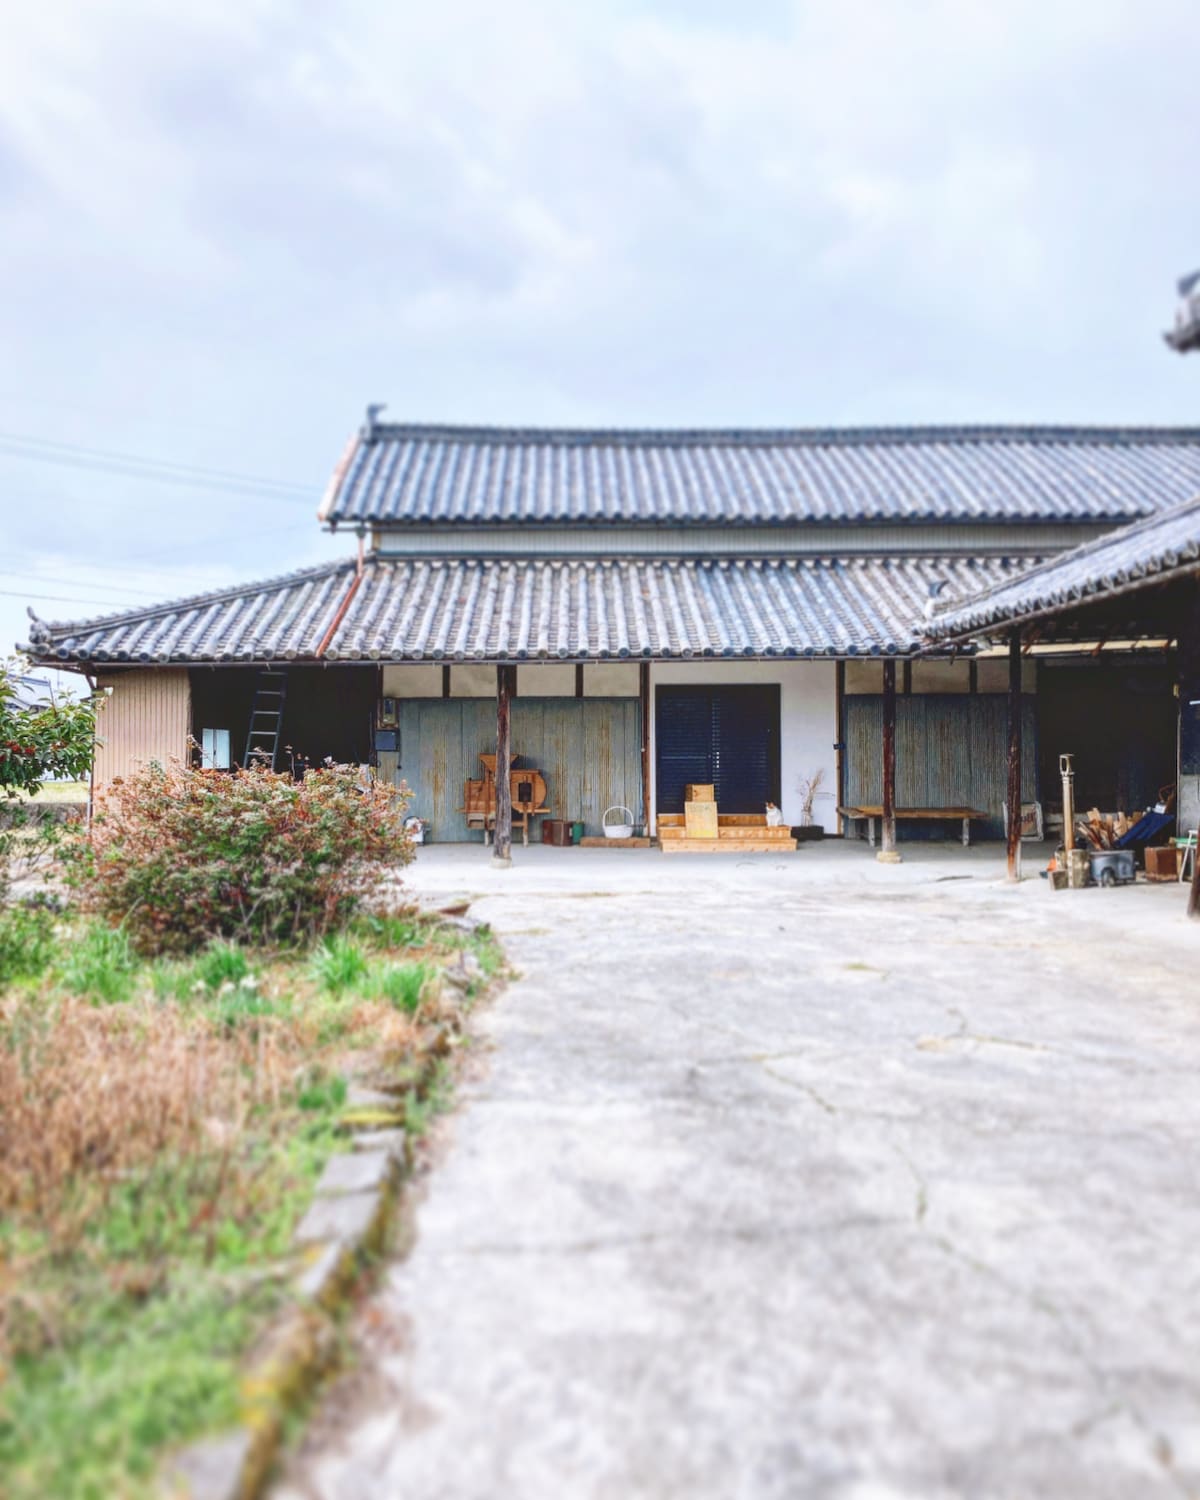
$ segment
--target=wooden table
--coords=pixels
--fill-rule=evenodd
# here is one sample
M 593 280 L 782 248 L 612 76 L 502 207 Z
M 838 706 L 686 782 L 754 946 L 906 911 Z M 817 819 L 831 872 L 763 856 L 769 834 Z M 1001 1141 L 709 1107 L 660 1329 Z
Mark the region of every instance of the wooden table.
M 952 822 L 961 821 L 963 846 L 970 846 L 970 821 L 986 819 L 988 814 L 980 810 L 964 807 L 932 808 L 897 808 L 893 809 L 896 820 L 934 820 Z M 876 844 L 875 819 L 882 820 L 883 810 L 881 805 L 840 807 L 836 809 L 842 817 L 854 823 L 865 821 L 867 826 L 867 836 L 871 847 Z

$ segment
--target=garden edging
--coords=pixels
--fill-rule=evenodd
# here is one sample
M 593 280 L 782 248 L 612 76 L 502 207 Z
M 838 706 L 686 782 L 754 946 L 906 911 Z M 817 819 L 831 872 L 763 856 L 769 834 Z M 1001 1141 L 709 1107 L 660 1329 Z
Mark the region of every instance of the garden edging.
M 242 1418 L 237 1427 L 201 1438 L 177 1451 L 163 1466 L 160 1488 L 166 1500 L 255 1500 L 261 1495 L 283 1440 L 287 1418 L 308 1398 L 334 1361 L 337 1321 L 348 1305 L 370 1258 L 382 1251 L 401 1189 L 412 1167 L 412 1142 L 403 1127 L 402 1095 L 409 1092 L 426 1099 L 455 1036 L 452 1027 L 443 1025 L 433 1036 L 417 1081 L 394 1092 L 352 1089 L 341 1122 L 351 1134 L 350 1149 L 330 1157 L 318 1181 L 312 1203 L 294 1232 L 293 1247 L 303 1253 L 303 1263 L 289 1281 L 293 1300 L 268 1331 L 241 1376 Z

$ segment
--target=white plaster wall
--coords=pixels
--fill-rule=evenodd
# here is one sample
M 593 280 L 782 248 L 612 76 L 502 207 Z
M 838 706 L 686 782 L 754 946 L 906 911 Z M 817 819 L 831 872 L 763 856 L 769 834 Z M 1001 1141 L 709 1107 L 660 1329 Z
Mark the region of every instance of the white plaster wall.
M 522 663 L 517 666 L 517 697 L 575 696 L 575 668 L 574 664 L 540 663 L 532 664 Z
M 639 697 L 640 686 L 639 667 L 637 662 L 600 662 L 584 664 L 584 696 Z
M 652 780 L 656 763 L 655 721 L 657 685 L 664 684 L 779 684 L 781 691 L 781 787 L 783 816 L 789 825 L 799 823 L 801 799 L 796 782 L 819 768 L 825 769 L 822 790 L 830 795 L 817 798 L 813 818 L 832 833 L 837 831 L 836 796 L 836 670 L 833 661 L 657 663 L 651 666 L 651 727 L 650 760 Z
M 383 667 L 383 696 L 398 698 L 442 698 L 442 668 L 440 664 L 429 665 L 419 664 L 390 664 Z

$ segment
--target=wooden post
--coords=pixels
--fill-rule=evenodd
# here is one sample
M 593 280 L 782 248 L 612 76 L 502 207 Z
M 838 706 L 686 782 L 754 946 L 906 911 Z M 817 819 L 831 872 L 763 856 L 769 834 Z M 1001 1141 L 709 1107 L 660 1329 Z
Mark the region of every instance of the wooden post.
M 1007 825 L 1007 877 L 1016 883 L 1021 877 L 1021 798 L 1022 776 L 1022 653 L 1020 631 L 1013 631 L 1009 639 L 1009 681 L 1007 710 L 1008 730 L 1006 813 Z
M 1200 699 L 1200 578 L 1194 581 L 1191 598 L 1180 610 L 1180 622 L 1177 635 L 1180 729 L 1180 747 L 1181 753 L 1187 740 L 1182 732 L 1188 720 L 1182 717 L 1200 713 L 1200 709 L 1192 709 L 1192 703 Z M 1187 907 L 1187 917 L 1200 921 L 1200 847 L 1193 853 L 1193 867 Z M 1181 758 L 1178 769 L 1179 775 L 1176 806 L 1177 816 L 1182 812 L 1181 806 L 1184 777 L 1193 773 L 1192 764 L 1185 768 Z M 1190 831 L 1184 822 L 1177 822 L 1176 835 L 1185 837 Z
M 845 713 L 845 661 L 839 658 L 835 665 L 835 764 L 837 823 L 837 832 L 840 837 L 846 833 L 845 823 L 840 809 L 845 805 L 845 760 L 844 751 Z
M 494 832 L 492 865 L 502 868 L 511 867 L 512 807 L 510 773 L 510 704 L 516 668 L 500 665 L 497 669 L 497 741 L 496 764 L 496 811 Z
M 650 662 L 642 661 L 639 666 L 639 686 L 641 729 L 641 762 L 644 836 L 650 836 L 651 811 L 650 725 Z
M 888 658 L 883 662 L 882 733 L 882 797 L 881 846 L 876 856 L 877 860 L 887 863 L 898 863 L 902 860 L 896 846 L 895 793 L 896 767 L 896 668 L 894 659 Z

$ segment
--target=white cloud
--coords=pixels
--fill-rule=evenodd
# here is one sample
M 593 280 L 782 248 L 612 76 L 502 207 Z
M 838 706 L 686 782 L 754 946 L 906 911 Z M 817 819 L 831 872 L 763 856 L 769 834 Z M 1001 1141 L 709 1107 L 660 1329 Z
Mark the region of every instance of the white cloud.
M 0 427 L 311 481 L 315 495 L 366 399 L 388 399 L 391 415 L 462 420 L 742 423 L 989 419 L 1188 420 L 1196 407 L 1196 371 L 1161 349 L 1174 276 L 1200 257 L 1191 205 L 1190 8 L 1180 0 L 850 0 L 740 5 L 534 0 L 437 6 L 347 0 L 63 1 L 10 9 L 0 80 Z M 283 535 L 239 498 L 191 500 L 89 475 L 48 474 L 0 460 L 7 495 L 39 495 L 102 565 L 150 530 L 217 574 L 256 572 L 325 554 L 304 509 Z M 13 550 L 43 546 L 39 518 L 6 505 Z

